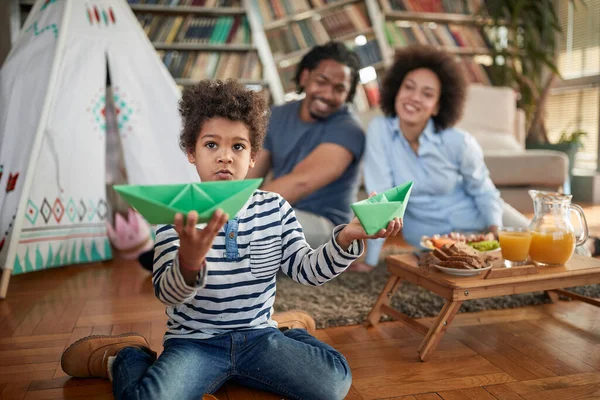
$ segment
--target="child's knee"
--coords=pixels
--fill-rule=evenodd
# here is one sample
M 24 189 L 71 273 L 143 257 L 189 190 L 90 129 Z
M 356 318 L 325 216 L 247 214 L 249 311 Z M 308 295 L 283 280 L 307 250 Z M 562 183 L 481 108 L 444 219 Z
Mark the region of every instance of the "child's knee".
M 352 376 L 350 368 L 345 359 L 340 355 L 330 369 L 329 373 L 324 375 L 323 377 L 321 386 L 315 394 L 314 398 L 326 400 L 341 400 L 345 398 L 350 389 L 352 382 Z
M 330 395 L 327 399 L 339 399 L 341 400 L 345 398 L 349 391 L 352 383 L 352 375 L 349 369 L 344 375 L 339 377 L 334 383 L 331 388 Z

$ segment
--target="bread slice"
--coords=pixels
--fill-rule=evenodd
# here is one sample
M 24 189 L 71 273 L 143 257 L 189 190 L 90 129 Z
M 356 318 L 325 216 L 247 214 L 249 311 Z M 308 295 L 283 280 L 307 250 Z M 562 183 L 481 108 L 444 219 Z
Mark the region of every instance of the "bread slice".
M 472 256 L 463 255 L 465 256 L 453 256 L 448 260 L 446 261 L 460 261 L 464 262 L 468 264 L 472 267 L 476 269 L 484 268 L 483 267 L 482 261 L 477 258 Z
M 433 252 L 428 252 L 421 255 L 419 260 L 418 265 L 424 267 L 428 267 L 434 265 L 438 265 L 442 261 L 434 255 Z
M 466 269 L 470 270 L 475 269 L 467 263 L 463 261 L 451 260 L 447 261 L 442 261 L 436 265 L 438 265 L 443 267 L 461 269 Z
M 465 243 L 461 242 L 458 242 L 453 245 L 453 248 L 457 250 L 470 256 L 478 257 L 478 259 L 481 255 L 481 253 L 477 250 L 473 248 Z
M 432 252 L 434 256 L 443 261 L 444 261 L 450 258 L 451 256 L 447 251 L 442 248 L 437 248 Z

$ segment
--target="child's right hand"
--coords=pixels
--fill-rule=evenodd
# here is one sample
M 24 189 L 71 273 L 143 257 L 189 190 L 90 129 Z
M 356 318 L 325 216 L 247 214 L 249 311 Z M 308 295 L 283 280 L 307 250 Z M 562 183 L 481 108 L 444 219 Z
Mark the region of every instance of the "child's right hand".
M 180 241 L 179 256 L 180 265 L 185 269 L 195 271 L 201 271 L 206 255 L 212 246 L 213 242 L 219 231 L 228 220 L 228 215 L 218 208 L 214 213 L 207 225 L 204 229 L 196 229 L 198 217 L 197 211 L 192 211 L 187 214 L 187 219 L 185 225 L 183 219 L 183 214 L 179 213 L 175 214 L 174 227 L 179 236 Z

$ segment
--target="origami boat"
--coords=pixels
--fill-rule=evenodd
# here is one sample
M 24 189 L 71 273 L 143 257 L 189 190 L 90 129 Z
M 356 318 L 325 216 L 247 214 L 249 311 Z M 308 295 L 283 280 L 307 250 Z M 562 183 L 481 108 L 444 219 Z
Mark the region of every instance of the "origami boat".
M 394 218 L 402 218 L 406 209 L 412 188 L 414 182 L 410 181 L 408 182 L 378 194 L 365 200 L 354 203 L 351 207 L 368 235 L 376 234 L 380 229 L 386 229 L 390 221 Z
M 216 181 L 181 184 L 153 185 L 115 185 L 114 188 L 126 202 L 134 208 L 151 224 L 172 224 L 176 213 L 182 213 L 185 217 L 189 211 L 198 211 L 198 223 L 208 222 L 215 210 L 220 209 L 232 217 L 239 211 L 264 179 L 249 179 L 247 180 L 225 181 Z

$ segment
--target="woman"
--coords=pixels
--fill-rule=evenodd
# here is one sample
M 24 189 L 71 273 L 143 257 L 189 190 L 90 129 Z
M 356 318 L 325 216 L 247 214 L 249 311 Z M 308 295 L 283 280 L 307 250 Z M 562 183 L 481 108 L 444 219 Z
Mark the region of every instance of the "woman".
M 481 148 L 471 135 L 454 127 L 462 115 L 466 93 L 466 83 L 460 67 L 452 55 L 429 46 L 411 46 L 398 51 L 393 65 L 387 72 L 382 85 L 381 108 L 386 117 L 377 117 L 368 125 L 364 163 L 364 178 L 367 192 L 381 192 L 407 181 L 415 181 L 404 217 L 403 234 L 406 242 L 418 247 L 422 236 L 448 233 L 454 231 L 471 232 L 496 231 L 499 226 L 528 226 L 529 220 L 502 200 L 500 194 L 490 179 Z M 377 263 L 384 240 L 371 240 L 368 245 L 366 263 L 356 262 L 350 268 L 356 271 L 370 271 Z

